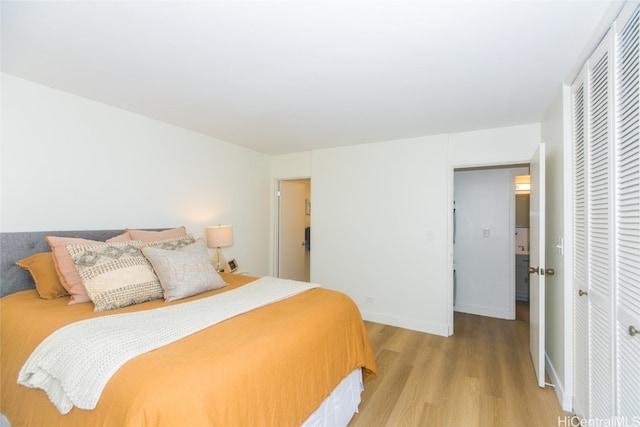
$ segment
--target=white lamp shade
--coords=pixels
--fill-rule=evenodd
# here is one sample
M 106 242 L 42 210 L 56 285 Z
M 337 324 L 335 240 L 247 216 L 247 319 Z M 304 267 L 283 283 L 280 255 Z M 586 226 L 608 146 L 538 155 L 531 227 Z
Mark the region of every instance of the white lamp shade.
M 219 225 L 215 226 L 207 227 L 206 232 L 207 239 L 207 243 L 208 247 L 213 248 L 232 246 L 233 244 L 233 226 L 229 225 Z

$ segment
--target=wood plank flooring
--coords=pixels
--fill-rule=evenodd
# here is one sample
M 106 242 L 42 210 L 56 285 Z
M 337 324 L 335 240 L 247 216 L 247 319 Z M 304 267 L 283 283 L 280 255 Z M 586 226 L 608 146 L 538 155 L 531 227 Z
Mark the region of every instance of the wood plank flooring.
M 516 321 L 509 321 L 455 312 L 455 334 L 451 337 L 442 337 L 370 322 L 365 322 L 375 353 L 378 373 L 376 377 L 366 382 L 359 413 L 350 422 L 349 427 L 394 426 L 483 426 L 558 426 L 558 419 L 564 420 L 571 415 L 562 410 L 552 387 L 541 389 L 537 385 L 528 348 L 528 305 L 518 304 Z

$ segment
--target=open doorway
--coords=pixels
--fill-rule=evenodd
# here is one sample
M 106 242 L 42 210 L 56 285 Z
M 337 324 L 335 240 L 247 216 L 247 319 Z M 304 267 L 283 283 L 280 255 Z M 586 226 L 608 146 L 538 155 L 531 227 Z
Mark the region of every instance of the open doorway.
M 517 198 L 515 176 L 528 175 L 529 165 L 502 166 L 458 169 L 454 170 L 454 260 L 454 311 L 512 320 L 516 319 L 516 300 L 528 301 L 529 235 L 528 231 L 529 215 L 528 198 Z
M 530 298 L 529 271 L 530 205 L 530 175 L 515 175 L 515 258 L 516 262 L 515 271 L 515 299 L 516 307 L 515 319 L 529 322 L 529 302 Z
M 529 263 L 529 232 L 530 220 L 529 216 L 530 208 L 530 177 L 528 174 L 524 175 L 515 175 L 515 228 L 516 274 L 516 288 L 515 293 L 516 299 L 516 303 L 523 303 L 528 304 L 529 300 L 529 275 L 528 271 Z
M 277 277 L 294 280 L 310 282 L 311 220 L 311 179 L 278 180 L 277 200 L 278 212 L 276 239 L 277 244 L 276 256 Z
M 539 143 L 528 164 L 507 166 L 513 168 L 520 166 L 524 168 L 528 166 L 530 179 L 529 238 L 529 310 L 528 315 L 529 335 L 529 349 L 539 387 L 545 387 L 545 275 L 554 275 L 554 269 L 546 267 L 545 248 L 545 219 L 546 204 L 545 181 L 546 169 L 545 165 L 546 147 L 544 143 Z M 464 301 L 461 294 L 464 288 L 462 270 L 464 257 L 460 256 L 459 248 L 462 244 L 462 236 L 471 236 L 477 240 L 483 238 L 487 242 L 493 236 L 492 225 L 469 226 L 464 230 L 464 218 L 459 218 L 461 209 L 457 183 L 460 174 L 473 169 L 455 169 L 451 172 L 453 183 L 451 197 L 453 204 L 453 238 L 450 242 L 451 246 L 453 274 L 451 293 L 450 332 L 454 330 L 454 311 L 462 311 Z M 495 294 L 503 302 L 514 304 L 510 319 L 515 317 L 515 273 L 515 217 L 514 221 L 508 220 L 509 227 L 513 227 L 507 234 L 507 251 L 502 253 L 502 264 L 511 264 L 511 272 L 507 276 L 507 283 L 511 281 L 507 292 L 499 292 Z M 474 284 L 481 282 L 475 278 L 487 266 L 469 257 L 479 269 L 465 271 L 465 276 L 474 278 Z M 494 259 L 484 256 L 492 251 L 472 251 L 476 258 L 483 258 L 489 265 L 497 265 Z M 509 178 L 506 193 L 510 199 L 514 201 L 514 181 Z M 487 300 L 486 296 L 478 292 L 479 286 L 470 286 L 476 295 Z M 473 168 L 477 170 L 505 169 L 505 165 L 495 167 Z M 472 218 L 476 218 L 476 211 L 465 214 Z M 486 207 L 489 200 L 481 199 Z M 511 211 L 515 211 L 515 203 Z M 483 204 L 477 204 L 482 209 Z M 499 247 L 505 249 L 504 244 Z M 477 301 L 470 299 L 477 305 Z M 496 230 L 501 231 L 500 226 Z M 503 280 L 501 285 L 505 287 Z

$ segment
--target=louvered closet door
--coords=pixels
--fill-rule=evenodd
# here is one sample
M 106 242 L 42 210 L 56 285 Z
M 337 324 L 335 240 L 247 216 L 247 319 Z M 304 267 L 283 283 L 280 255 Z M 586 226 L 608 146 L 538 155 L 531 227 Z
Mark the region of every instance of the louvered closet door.
M 589 89 L 587 99 L 588 191 L 588 260 L 589 366 L 590 388 L 589 417 L 604 419 L 610 417 L 614 412 L 614 373 L 613 296 L 613 269 L 612 210 L 613 171 L 611 166 L 613 130 L 612 122 L 613 104 L 613 97 L 611 49 L 612 38 L 610 33 L 602 42 L 588 63 L 587 76 Z
M 640 414 L 640 333 L 635 332 L 640 326 L 640 52 L 639 5 L 635 3 L 627 3 L 613 27 L 587 62 L 586 69 L 572 85 L 574 188 L 574 257 L 573 261 L 574 299 L 574 387 L 575 391 L 574 408 L 582 418 L 608 420 L 615 416 L 633 423 Z
M 617 318 L 616 334 L 617 340 L 617 415 L 631 417 L 640 415 L 640 333 L 632 335 L 629 328 L 634 327 L 640 331 L 640 135 L 639 131 L 640 115 L 640 69 L 639 56 L 640 44 L 639 21 L 639 9 L 635 8 L 622 16 L 616 26 L 616 153 L 615 171 L 616 175 L 616 228 Z
M 586 124 L 584 70 L 578 79 L 572 86 L 573 122 L 573 151 L 574 173 L 574 245 L 573 295 L 574 301 L 574 388 L 575 392 L 574 409 L 577 415 L 582 418 L 588 418 L 589 408 L 589 344 L 588 297 L 585 293 L 588 289 L 587 274 L 588 268 L 587 245 L 587 214 L 586 193 L 587 189 L 586 180 L 586 141 L 585 128 Z

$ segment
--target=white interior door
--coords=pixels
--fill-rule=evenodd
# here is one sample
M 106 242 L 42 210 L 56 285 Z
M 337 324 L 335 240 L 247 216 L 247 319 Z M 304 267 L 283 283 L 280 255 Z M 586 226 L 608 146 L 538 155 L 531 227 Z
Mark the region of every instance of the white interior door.
M 530 263 L 530 351 L 539 387 L 545 387 L 545 275 L 546 271 L 545 262 L 545 144 L 542 142 L 530 162 L 531 189 L 530 194 L 530 251 L 529 255 Z
M 289 181 L 279 181 L 279 209 L 278 264 L 278 277 L 288 279 L 302 281 L 306 281 L 305 266 L 305 209 L 306 189 L 303 184 Z

